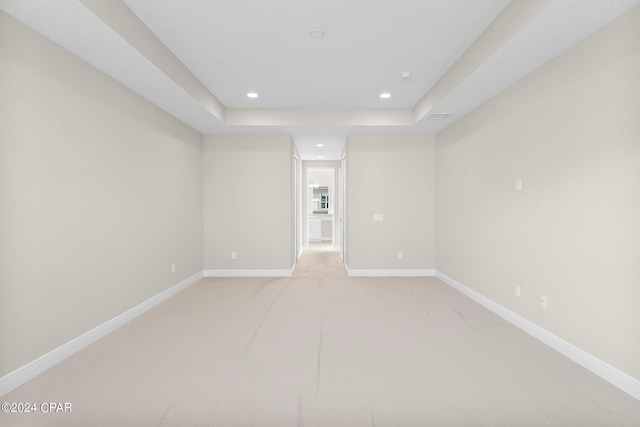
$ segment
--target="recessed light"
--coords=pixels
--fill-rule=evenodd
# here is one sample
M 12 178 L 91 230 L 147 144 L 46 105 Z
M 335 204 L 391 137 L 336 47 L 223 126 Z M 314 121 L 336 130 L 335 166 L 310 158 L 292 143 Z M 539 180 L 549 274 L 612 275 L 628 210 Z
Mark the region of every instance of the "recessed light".
M 410 79 L 412 77 L 412 73 L 407 71 L 401 73 L 401 78 L 407 80 L 405 79 Z
M 253 99 L 257 98 L 260 96 L 255 92 L 248 92 L 246 96 Z
M 319 39 L 323 38 L 324 36 L 324 32 L 322 29 L 318 28 L 314 29 L 312 29 L 309 34 L 312 38 Z
M 324 147 L 324 144 L 320 143 L 319 143 L 315 145 L 317 146 L 315 147 L 321 147 L 319 148 Z
M 378 96 L 382 99 L 387 99 L 391 97 L 391 94 L 387 92 L 383 92 L 385 93 L 382 93 Z
M 447 119 L 450 115 L 451 114 L 433 114 L 429 116 L 428 119 L 435 120 L 443 120 Z
M 322 159 L 323 157 L 324 156 L 320 155 L 316 157 L 319 159 Z

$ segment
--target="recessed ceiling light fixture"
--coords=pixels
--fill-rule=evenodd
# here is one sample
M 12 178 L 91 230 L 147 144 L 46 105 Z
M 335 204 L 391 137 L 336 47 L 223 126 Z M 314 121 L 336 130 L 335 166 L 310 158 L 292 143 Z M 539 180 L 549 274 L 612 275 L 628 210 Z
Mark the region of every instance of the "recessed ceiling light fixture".
M 312 38 L 319 39 L 323 38 L 325 33 L 323 32 L 325 31 L 319 28 L 314 28 L 316 29 L 312 29 L 309 34 Z
M 254 92 L 248 92 L 246 96 L 249 98 L 250 98 L 254 99 L 259 97 L 258 93 Z
M 405 80 L 408 79 L 410 79 L 412 77 L 412 73 L 407 71 L 401 73 L 401 78 Z
M 322 159 L 323 157 L 324 156 L 320 155 L 316 157 L 319 159 Z
M 385 93 L 382 93 L 378 96 L 382 99 L 387 99 L 391 97 L 391 94 L 387 92 L 383 92 Z
M 450 115 L 451 114 L 433 114 L 429 116 L 428 119 L 435 120 L 443 120 L 447 119 Z
M 316 147 L 320 147 L 318 148 L 324 147 L 324 144 L 320 143 L 316 144 Z

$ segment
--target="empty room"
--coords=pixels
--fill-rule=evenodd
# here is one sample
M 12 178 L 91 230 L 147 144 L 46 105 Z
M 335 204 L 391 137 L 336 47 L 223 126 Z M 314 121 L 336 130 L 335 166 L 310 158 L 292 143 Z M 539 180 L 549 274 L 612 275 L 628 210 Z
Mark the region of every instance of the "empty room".
M 0 0 L 0 426 L 17 426 L 639 426 L 640 417 L 640 0 L 55 0 Z

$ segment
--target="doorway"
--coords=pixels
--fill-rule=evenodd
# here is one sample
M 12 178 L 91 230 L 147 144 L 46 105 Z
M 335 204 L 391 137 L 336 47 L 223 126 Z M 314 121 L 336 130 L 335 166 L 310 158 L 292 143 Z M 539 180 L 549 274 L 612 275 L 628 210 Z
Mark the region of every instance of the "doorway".
M 325 166 L 314 161 L 312 165 L 305 165 L 304 170 L 304 179 L 303 183 L 304 193 L 303 225 L 304 243 L 305 248 L 317 250 L 341 251 L 341 246 L 339 234 L 340 198 L 340 186 L 338 180 L 338 172 L 340 162 L 326 162 L 332 164 Z

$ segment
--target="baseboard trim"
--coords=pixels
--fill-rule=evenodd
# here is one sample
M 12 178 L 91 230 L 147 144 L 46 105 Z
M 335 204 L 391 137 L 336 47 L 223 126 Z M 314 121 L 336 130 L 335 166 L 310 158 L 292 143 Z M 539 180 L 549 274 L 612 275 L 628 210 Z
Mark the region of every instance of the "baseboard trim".
M 204 277 L 292 277 L 295 267 L 295 263 L 290 270 L 281 269 L 266 269 L 262 270 L 258 269 L 247 269 L 243 270 L 237 269 L 216 269 L 204 270 Z
M 553 334 L 534 323 L 516 314 L 441 272 L 437 270 L 436 277 L 442 281 L 485 307 L 522 330 L 585 368 L 640 401 L 640 381 L 603 361 L 565 340 Z
M 348 276 L 353 277 L 431 277 L 435 276 L 435 270 L 431 269 L 351 269 L 345 265 Z
M 199 272 L 115 317 L 96 327 L 25 365 L 7 374 L 0 379 L 0 396 L 3 396 L 55 365 L 130 321 L 196 282 L 203 277 L 203 273 Z

